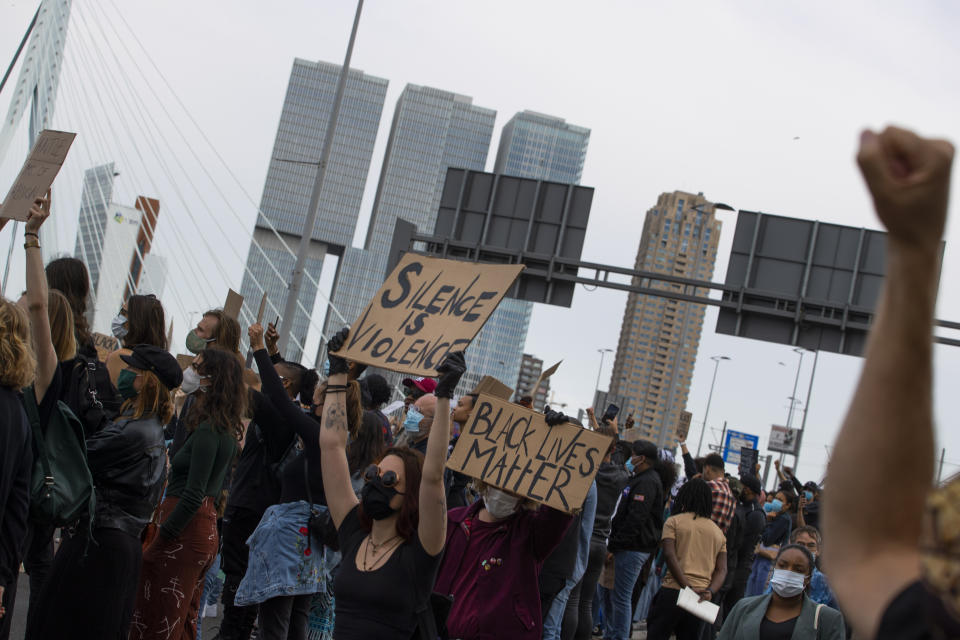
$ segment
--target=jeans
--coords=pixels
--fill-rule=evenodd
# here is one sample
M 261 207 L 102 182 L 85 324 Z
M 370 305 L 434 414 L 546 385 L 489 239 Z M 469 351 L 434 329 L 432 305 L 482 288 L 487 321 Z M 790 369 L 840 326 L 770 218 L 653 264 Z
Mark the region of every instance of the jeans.
M 567 579 L 561 591 L 553 599 L 547 612 L 545 612 L 543 620 L 543 640 L 560 640 L 562 624 L 567 603 L 571 593 L 576 584 L 572 579 Z
M 260 636 L 266 640 L 305 640 L 307 635 L 307 622 L 312 598 L 312 594 L 293 596 L 277 596 L 259 604 Z
M 597 583 L 601 573 L 607 550 L 605 540 L 591 540 L 590 551 L 586 570 L 580 584 L 579 595 L 575 603 L 573 593 L 568 603 L 568 610 L 572 604 L 577 607 L 576 624 L 572 638 L 576 640 L 591 640 L 594 623 L 594 598 L 597 591 Z M 568 640 L 572 637 L 567 634 L 567 625 L 565 620 L 563 639 Z
M 631 632 L 631 610 L 633 590 L 642 570 L 643 566 L 650 554 L 649 552 L 629 551 L 619 551 L 614 554 L 615 564 L 615 585 L 612 596 L 613 601 L 608 623 L 605 627 L 604 640 L 630 640 Z

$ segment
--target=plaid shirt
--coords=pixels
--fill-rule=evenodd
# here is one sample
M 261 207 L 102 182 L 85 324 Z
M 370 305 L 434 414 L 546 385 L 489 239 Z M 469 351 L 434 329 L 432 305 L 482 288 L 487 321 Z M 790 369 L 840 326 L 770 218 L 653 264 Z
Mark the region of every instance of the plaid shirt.
M 736 500 L 725 479 L 717 479 L 708 482 L 712 492 L 713 508 L 711 518 L 720 528 L 725 535 L 734 516 L 736 505 Z

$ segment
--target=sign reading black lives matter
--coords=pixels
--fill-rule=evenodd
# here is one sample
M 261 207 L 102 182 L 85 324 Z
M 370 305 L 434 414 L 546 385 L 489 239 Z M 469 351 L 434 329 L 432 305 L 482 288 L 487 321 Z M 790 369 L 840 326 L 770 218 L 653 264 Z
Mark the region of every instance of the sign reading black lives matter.
M 347 359 L 417 376 L 435 377 L 437 367 L 448 353 L 463 350 L 467 347 L 494 310 L 524 267 L 520 265 L 494 265 L 433 258 L 407 253 L 401 259 L 373 299 L 351 327 L 347 343 L 337 354 Z
M 553 426 L 547 425 L 543 415 L 512 403 L 484 394 L 478 398 L 469 423 L 465 426 L 447 463 L 448 467 L 495 486 L 568 513 L 581 508 L 589 488 L 610 445 L 611 438 L 570 423 Z

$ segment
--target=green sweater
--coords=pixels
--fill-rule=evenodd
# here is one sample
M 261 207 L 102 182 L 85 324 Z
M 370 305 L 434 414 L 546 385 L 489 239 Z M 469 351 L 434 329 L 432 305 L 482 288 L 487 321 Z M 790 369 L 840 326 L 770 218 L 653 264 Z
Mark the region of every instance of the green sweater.
M 801 611 L 792 635 L 792 640 L 845 640 L 846 634 L 842 613 L 825 605 L 819 605 L 804 595 Z M 740 599 L 725 619 L 717 640 L 764 640 L 759 633 L 760 626 L 770 604 L 771 594 Z
M 176 538 L 182 533 L 200 507 L 204 498 L 218 496 L 223 486 L 225 477 L 237 450 L 237 440 L 231 433 L 216 433 L 208 423 L 203 422 L 192 432 L 172 460 L 167 492 L 167 496 L 180 498 L 179 502 L 164 522 L 160 525 L 159 532 L 167 538 Z

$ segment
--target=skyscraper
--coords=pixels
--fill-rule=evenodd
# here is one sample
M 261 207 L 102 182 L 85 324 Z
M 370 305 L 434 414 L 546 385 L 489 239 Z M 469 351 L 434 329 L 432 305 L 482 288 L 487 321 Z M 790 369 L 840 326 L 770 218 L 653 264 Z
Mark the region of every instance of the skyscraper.
M 533 406 L 535 410 L 542 411 L 550 395 L 550 379 L 543 380 L 534 393 L 533 388 L 543 371 L 543 360 L 525 352 L 522 357 L 519 377 L 516 382 L 515 401 L 526 395 L 531 395 L 533 399 Z
M 523 110 L 515 115 L 503 128 L 494 171 L 500 174 L 563 183 L 580 183 L 590 134 L 590 129 L 569 124 L 563 119 Z M 462 382 L 463 388 L 472 388 L 487 374 L 508 383 L 518 379 L 533 303 L 505 297 L 468 349 L 468 370 Z
M 296 59 L 293 65 L 261 200 L 260 209 L 248 255 L 241 291 L 245 299 L 241 322 L 252 321 L 264 290 L 277 309 L 283 309 L 295 260 L 272 231 L 270 222 L 292 250 L 297 251 L 307 211 L 338 82 L 341 65 Z M 310 252 L 305 268 L 314 280 L 318 280 L 327 253 L 341 256 L 352 243 L 389 81 L 352 69 L 348 73 L 345 91 L 320 198 L 320 212 L 311 236 Z M 291 361 L 300 361 L 310 324 L 308 314 L 312 312 L 317 290 L 309 278 L 304 278 L 299 298 L 305 312 L 297 307 L 287 357 Z
M 114 178 L 118 175 L 115 171 L 113 162 L 87 169 L 84 174 L 82 193 L 74 255 L 86 264 L 90 279 L 90 291 L 95 292 L 98 288 L 100 277 L 104 235 L 106 230 L 107 212 L 113 196 Z M 94 304 L 87 307 L 93 309 Z M 92 323 L 92 317 L 88 320 Z
M 436 219 L 443 183 L 449 167 L 483 170 L 487 160 L 496 111 L 473 105 L 470 97 L 433 88 L 407 84 L 397 103 L 364 249 L 347 249 L 338 271 L 332 301 L 344 318 L 328 313 L 327 333 L 355 320 L 383 282 L 395 224 L 398 217 L 414 224 L 423 232 L 432 233 Z
M 621 423 L 629 413 L 637 413 L 635 421 L 643 436 L 662 446 L 673 439 L 681 411 L 685 409 L 701 334 L 705 310 L 704 306 L 662 297 L 629 293 L 610 384 L 610 393 L 628 398 L 621 412 Z M 634 269 L 700 280 L 711 280 L 713 273 L 721 227 L 714 215 L 714 205 L 699 195 L 677 191 L 661 194 L 655 207 L 647 212 Z M 654 281 L 651 286 L 659 289 L 680 291 L 681 285 Z M 698 288 L 697 295 L 707 295 L 707 290 Z

